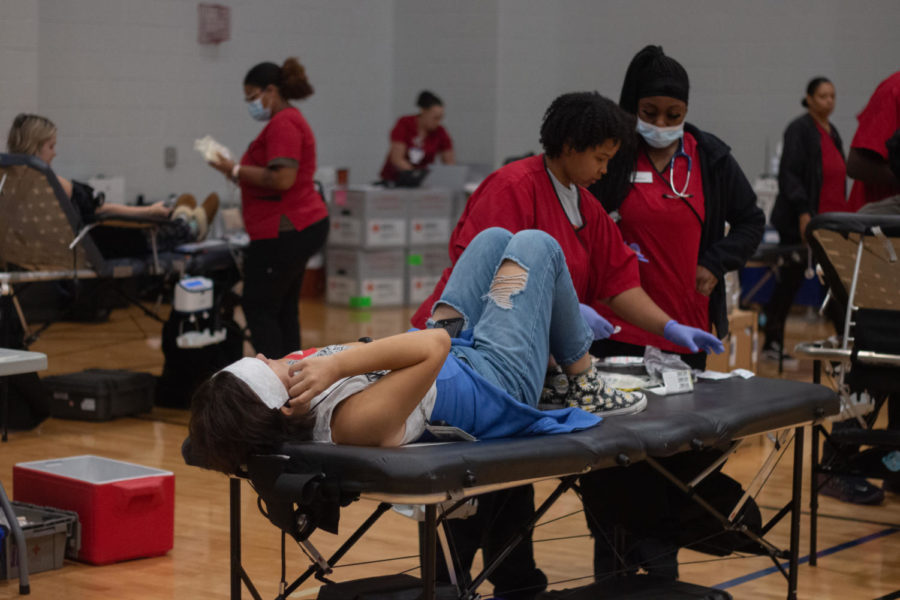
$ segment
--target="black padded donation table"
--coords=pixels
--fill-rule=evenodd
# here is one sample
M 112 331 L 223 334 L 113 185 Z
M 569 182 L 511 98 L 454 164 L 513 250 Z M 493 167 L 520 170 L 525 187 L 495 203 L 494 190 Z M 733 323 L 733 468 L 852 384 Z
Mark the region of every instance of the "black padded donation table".
M 285 598 L 311 575 L 323 578 L 340 558 L 392 504 L 425 504 L 425 533 L 420 555 L 424 600 L 433 600 L 439 504 L 447 515 L 472 496 L 553 478 L 562 480 L 525 527 L 529 530 L 560 495 L 573 486 L 579 476 L 596 470 L 646 461 L 703 506 L 706 502 L 692 493 L 693 482 L 675 481 L 656 460 L 687 451 L 708 448 L 734 449 L 742 438 L 777 430 L 794 431 L 792 499 L 762 531 L 790 513 L 790 549 L 780 550 L 753 533 L 746 534 L 764 547 L 788 581 L 788 598 L 796 598 L 803 441 L 803 426 L 839 412 L 837 394 L 821 385 L 756 377 L 734 378 L 698 382 L 691 393 L 665 396 L 649 394 L 648 408 L 640 414 L 605 418 L 598 426 L 575 433 L 527 438 L 411 445 L 397 448 L 355 447 L 309 442 L 283 444 L 277 454 L 251 457 L 245 474 L 266 506 L 266 517 L 302 545 L 314 563 L 278 597 Z M 328 561 L 309 544 L 308 538 L 317 527 L 336 534 L 340 508 L 361 497 L 380 501 L 379 507 Z M 259 598 L 240 561 L 240 478 L 231 479 L 232 598 L 240 598 L 242 581 Z M 470 598 L 495 565 L 488 565 L 458 597 Z M 203 466 L 202 457 L 191 456 L 189 439 L 183 449 L 188 464 Z M 786 451 L 789 439 L 779 438 L 779 457 Z M 781 558 L 789 558 L 788 572 L 779 565 Z M 714 514 L 728 527 L 728 516 Z

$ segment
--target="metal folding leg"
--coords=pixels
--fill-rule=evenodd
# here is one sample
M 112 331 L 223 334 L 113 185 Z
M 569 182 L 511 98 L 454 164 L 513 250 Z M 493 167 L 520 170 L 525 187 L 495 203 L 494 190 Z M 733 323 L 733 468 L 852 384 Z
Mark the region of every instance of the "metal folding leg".
M 28 567 L 28 559 L 25 538 L 2 484 L 0 482 L 0 508 L 3 512 L 10 527 L 17 549 L 19 565 L 18 569 L 19 573 L 19 592 L 22 596 L 30 594 L 30 589 Z
M 240 478 L 231 478 L 229 482 L 230 506 L 230 545 L 231 553 L 230 568 L 231 596 L 232 600 L 240 600 L 242 583 L 246 585 L 254 600 L 261 600 L 261 597 L 244 569 L 242 565 L 241 552 L 241 513 Z
M 652 467 L 720 522 L 725 529 L 740 532 L 767 550 L 770 558 L 786 579 L 788 584 L 787 600 L 795 600 L 797 596 L 797 574 L 799 551 L 799 528 L 800 522 L 802 473 L 803 425 L 794 429 L 794 454 L 792 496 L 791 503 L 766 525 L 763 531 L 767 531 L 789 510 L 791 514 L 790 531 L 790 545 L 788 551 L 780 550 L 762 537 L 751 531 L 744 525 L 735 523 L 730 519 L 720 513 L 697 493 L 693 486 L 683 482 L 672 474 L 656 460 L 651 457 L 645 459 Z M 778 559 L 789 558 L 788 571 L 785 571 Z M 736 516 L 739 506 L 731 514 Z M 784 449 L 780 448 L 775 451 L 780 454 Z

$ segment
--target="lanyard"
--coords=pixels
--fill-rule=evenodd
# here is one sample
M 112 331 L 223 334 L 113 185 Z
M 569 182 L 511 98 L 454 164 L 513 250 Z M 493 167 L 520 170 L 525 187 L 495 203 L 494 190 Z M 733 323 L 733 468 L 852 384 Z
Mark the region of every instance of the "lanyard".
M 678 148 L 670 161 L 669 170 L 669 184 L 670 188 L 675 195 L 680 198 L 687 198 L 692 195 L 686 193 L 689 186 L 692 167 L 692 158 L 684 150 L 683 137 L 679 142 Z M 680 192 L 675 188 L 674 179 L 674 168 L 676 159 L 683 156 L 687 161 L 687 169 L 686 180 L 684 185 Z

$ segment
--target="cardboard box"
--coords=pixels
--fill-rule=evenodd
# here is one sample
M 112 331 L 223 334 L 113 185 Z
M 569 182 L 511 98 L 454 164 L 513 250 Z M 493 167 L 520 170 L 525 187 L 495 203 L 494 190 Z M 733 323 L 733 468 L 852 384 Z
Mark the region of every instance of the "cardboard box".
M 405 302 L 405 253 L 404 249 L 368 250 L 357 248 L 341 248 L 329 247 L 326 252 L 326 303 L 334 305 L 355 308 L 362 308 L 392 306 L 402 306 Z
M 407 197 L 410 190 L 381 188 L 372 186 L 352 186 L 345 189 L 335 190 L 329 205 L 330 219 L 329 246 L 364 248 L 368 249 L 402 247 L 408 244 L 408 232 Z
M 84 455 L 65 458 L 19 463 L 12 468 L 15 500 L 73 511 L 78 514 L 81 525 L 81 546 L 77 559 L 95 564 L 103 564 L 135 558 L 163 555 L 173 547 L 174 533 L 174 476 L 171 472 L 92 455 Z
M 724 340 L 725 350 L 722 354 L 716 355 L 710 354 L 707 359 L 707 370 L 727 372 L 740 368 L 757 373 L 758 347 L 758 320 L 757 313 L 753 311 L 735 310 L 729 316 L 729 336 Z
M 409 306 L 417 307 L 430 296 L 443 273 L 444 269 L 451 266 L 447 247 L 444 244 L 439 246 L 411 247 L 407 253 L 407 272 L 406 301 Z
M 450 190 L 438 189 L 422 189 L 418 190 L 408 190 L 407 198 L 409 219 L 408 244 L 413 245 L 427 245 L 446 244 L 449 240 L 451 231 L 456 222 L 451 222 L 453 210 L 453 195 Z
M 389 309 L 365 309 L 337 310 L 333 308 L 325 312 L 325 318 L 321 324 L 323 329 L 338 340 L 356 340 L 363 337 L 378 339 L 394 335 L 410 328 L 409 315 L 407 310 L 393 308 Z

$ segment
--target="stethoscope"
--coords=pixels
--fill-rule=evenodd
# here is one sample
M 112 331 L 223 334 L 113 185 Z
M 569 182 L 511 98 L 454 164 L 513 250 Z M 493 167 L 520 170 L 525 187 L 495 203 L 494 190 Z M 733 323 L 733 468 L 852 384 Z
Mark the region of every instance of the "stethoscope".
M 669 169 L 669 183 L 671 191 L 679 198 L 688 198 L 692 195 L 686 193 L 689 186 L 692 167 L 692 157 L 684 151 L 684 147 L 683 138 L 681 138 L 677 149 L 670 162 Z M 674 170 L 676 159 L 683 156 L 687 161 L 687 174 L 684 186 L 679 192 L 675 187 L 674 178 Z

